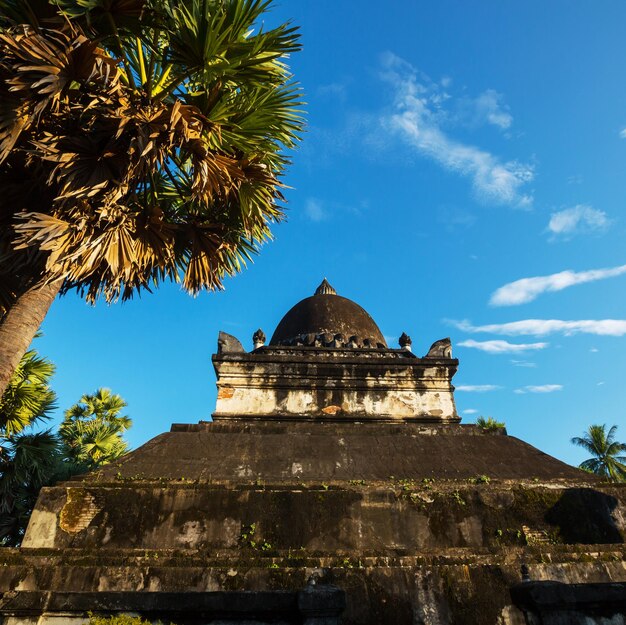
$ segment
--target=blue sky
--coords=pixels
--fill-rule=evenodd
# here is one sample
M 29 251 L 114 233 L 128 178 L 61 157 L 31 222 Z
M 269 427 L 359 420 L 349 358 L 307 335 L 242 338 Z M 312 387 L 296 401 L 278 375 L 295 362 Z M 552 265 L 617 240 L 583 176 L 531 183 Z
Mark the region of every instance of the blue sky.
M 449 335 L 460 364 L 455 380 L 457 408 L 467 423 L 482 413 L 506 422 L 509 432 L 572 464 L 585 456 L 568 442 L 592 423 L 618 424 L 622 441 L 626 439 L 625 372 L 626 358 L 626 268 L 624 206 L 626 199 L 626 42 L 623 36 L 626 8 L 623 2 L 550 1 L 392 2 L 309 0 L 276 4 L 267 23 L 291 19 L 301 27 L 304 50 L 292 58 L 292 67 L 306 94 L 308 128 L 287 175 L 288 219 L 244 273 L 226 282 L 226 291 L 191 298 L 173 284 L 125 304 L 88 306 L 72 293 L 54 303 L 36 347 L 58 365 L 54 384 L 62 409 L 103 385 L 124 396 L 134 423 L 129 438 L 133 447 L 169 428 L 171 423 L 209 419 L 216 399 L 211 358 L 220 328 L 237 336 L 251 350 L 252 334 L 260 326 L 269 336 L 290 306 L 312 293 L 325 275 L 338 292 L 368 309 L 392 345 L 404 330 L 413 337 L 414 351 L 424 355 L 433 341 Z

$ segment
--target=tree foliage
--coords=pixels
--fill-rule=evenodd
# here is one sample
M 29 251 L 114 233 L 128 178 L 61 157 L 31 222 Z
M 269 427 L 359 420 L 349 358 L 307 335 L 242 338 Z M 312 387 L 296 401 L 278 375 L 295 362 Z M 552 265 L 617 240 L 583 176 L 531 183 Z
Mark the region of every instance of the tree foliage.
M 23 430 L 38 421 L 47 418 L 49 414 L 56 406 L 56 396 L 48 384 L 55 371 L 54 364 L 38 356 L 35 350 L 29 350 L 22 358 L 18 367 L 14 373 L 9 385 L 0 399 L 0 437 L 10 437 L 18 434 Z
M 6 391 L 0 399 L 0 545 L 17 545 L 21 542 L 40 489 L 106 463 L 126 452 L 128 446 L 121 436 L 133 423 L 128 417 L 118 415 L 126 405 L 121 397 L 101 388 L 92 395 L 85 395 L 78 404 L 66 411 L 66 417 L 57 434 L 50 430 L 34 431 L 32 427 L 50 418 L 52 410 L 56 407 L 56 395 L 49 385 L 55 369 L 52 363 L 31 350 L 25 354 Z
M 84 395 L 79 402 L 65 412 L 65 418 L 59 429 L 59 435 L 64 445 L 64 456 L 75 463 L 84 465 L 90 468 L 111 462 L 127 452 L 128 446 L 122 435 L 132 424 L 131 418 L 118 415 L 127 405 L 121 396 L 112 393 L 109 389 L 101 388 L 91 395 Z
M 605 424 L 601 425 L 596 424 L 589 427 L 582 437 L 575 437 L 571 438 L 572 443 L 584 449 L 593 456 L 583 462 L 578 466 L 582 469 L 616 482 L 626 482 L 626 445 L 615 441 L 617 426 L 613 425 L 607 433 Z
M 29 431 L 35 423 L 50 418 L 50 412 L 55 406 L 56 396 L 50 387 L 50 380 L 54 372 L 54 365 L 38 355 L 33 349 L 24 355 L 5 392 L 0 399 L 0 544 L 19 544 L 25 529 L 40 488 L 52 481 L 59 468 L 61 459 L 56 436 L 51 431 L 33 432 Z
M 302 127 L 300 94 L 284 61 L 299 48 L 296 29 L 287 23 L 265 31 L 259 23 L 271 2 L 259 0 L 0 0 L 0 213 L 0 314 L 5 313 L 28 284 L 63 279 L 61 290 L 76 289 L 91 302 L 101 295 L 108 300 L 126 299 L 165 280 L 180 281 L 188 292 L 220 288 L 224 277 L 235 273 L 271 234 L 269 226 L 283 217 L 280 177 L 288 160 L 284 151 L 294 146 Z

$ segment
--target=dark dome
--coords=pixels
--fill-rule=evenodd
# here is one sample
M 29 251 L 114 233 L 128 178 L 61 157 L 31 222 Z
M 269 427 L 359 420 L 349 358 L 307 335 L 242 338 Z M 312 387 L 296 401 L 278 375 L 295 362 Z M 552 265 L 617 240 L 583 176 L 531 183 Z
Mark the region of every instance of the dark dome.
M 270 345 L 289 345 L 348 346 L 352 339 L 351 347 L 371 347 L 387 348 L 386 343 L 380 330 L 369 314 L 360 306 L 354 302 L 337 294 L 325 279 L 313 296 L 303 299 L 287 312 L 278 325 L 270 341 Z

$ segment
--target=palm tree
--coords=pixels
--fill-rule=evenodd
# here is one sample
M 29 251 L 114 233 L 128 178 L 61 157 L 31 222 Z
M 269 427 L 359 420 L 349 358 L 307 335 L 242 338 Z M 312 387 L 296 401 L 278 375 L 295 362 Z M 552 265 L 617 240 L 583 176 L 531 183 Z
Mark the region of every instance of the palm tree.
M 34 350 L 30 350 L 22 358 L 6 390 L 0 398 L 0 545 L 17 545 L 21 540 L 40 488 L 55 481 L 55 477 L 61 467 L 58 438 L 49 431 L 33 433 L 27 431 L 33 424 L 50 417 L 50 411 L 55 408 L 56 397 L 49 384 L 55 368 L 53 364 L 38 355 Z
M 64 446 L 64 456 L 72 462 L 91 468 L 108 463 L 120 457 L 128 451 L 128 446 L 122 435 L 133 424 L 130 418 L 119 414 L 127 405 L 121 396 L 112 393 L 109 389 L 101 388 L 91 395 L 84 395 L 79 402 L 65 412 L 65 418 L 59 429 L 59 434 Z
M 48 418 L 49 414 L 56 406 L 56 396 L 50 387 L 50 380 L 54 373 L 55 367 L 51 362 L 39 356 L 35 350 L 29 350 L 22 358 L 0 400 L 0 437 L 7 438 L 18 434 L 38 421 Z
M 60 479 L 71 474 L 64 466 L 59 451 L 59 442 L 57 437 L 49 431 L 30 433 L 22 433 L 6 440 L 6 445 L 0 458 L 0 545 L 9 546 L 16 546 L 20 544 L 40 490 L 44 486 L 52 485 Z
M 301 97 L 286 64 L 289 54 L 299 49 L 297 30 L 287 23 L 266 31 L 259 24 L 270 0 L 0 0 L 0 287 L 0 394 L 6 385 L 57 293 L 74 289 L 89 301 L 127 299 L 166 280 L 178 281 L 190 293 L 221 288 L 224 277 L 234 275 L 271 235 L 270 226 L 283 218 L 281 178 L 288 160 L 285 151 L 295 146 L 302 128 Z
M 35 350 L 30 350 L 22 358 L 4 393 L 0 398 L 0 545 L 13 546 L 20 544 L 40 489 L 111 461 L 127 452 L 127 444 L 121 436 L 133 423 L 129 417 L 120 414 L 127 404 L 121 397 L 106 389 L 100 389 L 91 395 L 84 395 L 78 403 L 65 412 L 65 418 L 58 435 L 48 430 L 33 432 L 31 427 L 50 418 L 51 411 L 56 408 L 56 396 L 49 384 L 56 368 L 50 361 L 39 356 Z
M 626 481 L 626 444 L 619 443 L 615 439 L 616 425 L 612 426 L 607 434 L 605 425 L 591 425 L 582 437 L 575 437 L 571 439 L 572 443 L 582 447 L 593 456 L 583 462 L 578 466 L 582 469 L 609 479 L 616 482 Z

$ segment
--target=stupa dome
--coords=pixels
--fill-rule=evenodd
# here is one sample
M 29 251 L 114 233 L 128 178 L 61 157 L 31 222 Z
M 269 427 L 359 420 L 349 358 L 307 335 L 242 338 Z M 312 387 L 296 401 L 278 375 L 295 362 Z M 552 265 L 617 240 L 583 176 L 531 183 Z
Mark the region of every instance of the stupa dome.
M 279 323 L 270 341 L 270 345 L 304 345 L 326 347 L 358 347 L 387 348 L 385 340 L 379 328 L 370 315 L 360 306 L 351 300 L 338 295 L 325 278 L 313 296 L 303 299 L 288 311 Z

